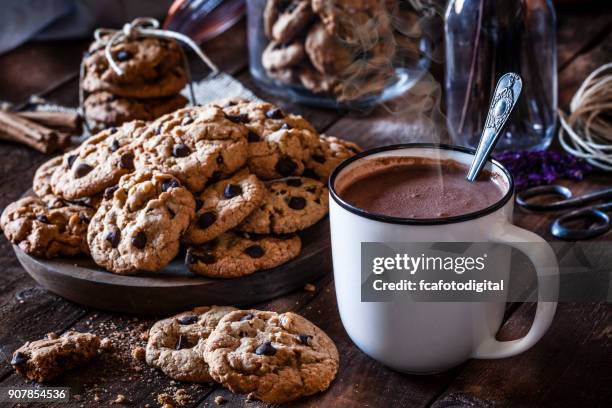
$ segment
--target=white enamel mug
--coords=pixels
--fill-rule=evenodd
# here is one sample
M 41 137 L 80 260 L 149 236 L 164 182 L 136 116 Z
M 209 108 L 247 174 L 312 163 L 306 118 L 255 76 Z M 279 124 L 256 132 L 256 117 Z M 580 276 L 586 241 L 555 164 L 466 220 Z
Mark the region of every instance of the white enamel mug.
M 342 200 L 337 192 L 349 178 L 349 174 L 366 160 L 390 156 L 424 157 L 445 160 L 452 159 L 468 167 L 473 157 L 473 150 L 452 146 L 428 144 L 407 144 L 382 147 L 364 152 L 341 163 L 330 176 L 330 221 L 334 276 L 337 301 L 342 323 L 353 342 L 369 356 L 398 371 L 419 374 L 426 374 L 444 371 L 472 358 L 490 359 L 509 357 L 529 349 L 542 337 L 552 322 L 556 308 L 556 301 L 538 301 L 535 318 L 530 330 L 522 339 L 498 342 L 495 337 L 501 325 L 505 309 L 504 302 L 361 302 L 361 242 L 487 242 L 504 243 L 525 253 L 535 266 L 539 281 L 546 279 L 547 285 L 540 285 L 540 299 L 556 299 L 558 288 L 558 270 L 556 257 L 551 247 L 540 236 L 511 224 L 514 190 L 511 174 L 498 162 L 490 160 L 484 168 L 494 173 L 505 193 L 497 203 L 473 213 L 440 219 L 404 219 L 367 213 Z M 499 266 L 508 275 L 510 268 L 510 249 Z

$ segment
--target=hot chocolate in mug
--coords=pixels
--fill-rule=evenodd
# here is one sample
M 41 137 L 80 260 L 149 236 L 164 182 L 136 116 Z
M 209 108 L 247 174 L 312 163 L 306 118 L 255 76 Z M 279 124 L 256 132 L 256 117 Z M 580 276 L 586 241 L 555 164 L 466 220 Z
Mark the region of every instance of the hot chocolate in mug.
M 556 257 L 551 247 L 538 235 L 512 225 L 514 187 L 511 173 L 498 162 L 490 159 L 484 169 L 497 179 L 501 198 L 484 208 L 464 214 L 432 219 L 402 218 L 370 213 L 347 202 L 339 192 L 368 161 L 391 157 L 405 157 L 453 161 L 468 167 L 473 157 L 473 150 L 452 146 L 428 144 L 409 144 L 382 147 L 364 152 L 341 163 L 330 176 L 330 221 L 334 277 L 337 301 L 342 323 L 353 342 L 369 356 L 398 371 L 420 374 L 434 373 L 446 370 L 472 358 L 491 359 L 508 357 L 521 353 L 533 346 L 544 334 L 552 322 L 556 308 L 556 297 L 558 273 Z M 510 246 L 526 254 L 535 267 L 539 279 L 547 279 L 546 291 L 556 292 L 539 298 L 549 300 L 538 302 L 535 318 L 529 332 L 521 339 L 509 341 L 498 341 L 495 337 L 502 323 L 506 303 L 499 302 L 361 302 L 361 261 L 360 254 L 362 242 L 416 243 L 431 242 L 486 242 L 507 244 L 508 248 L 502 258 L 496 258 L 496 268 L 502 268 L 502 274 L 510 275 Z

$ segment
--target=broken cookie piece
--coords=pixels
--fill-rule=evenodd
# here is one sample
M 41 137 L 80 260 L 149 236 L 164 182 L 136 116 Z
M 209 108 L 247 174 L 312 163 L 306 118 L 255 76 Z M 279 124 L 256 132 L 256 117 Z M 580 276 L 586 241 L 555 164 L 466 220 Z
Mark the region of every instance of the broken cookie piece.
M 27 342 L 13 353 L 11 364 L 17 372 L 27 378 L 41 383 L 46 382 L 71 369 L 90 360 L 97 354 L 100 344 L 100 340 L 96 335 L 89 333 L 81 333 L 74 331 L 70 331 L 55 339 L 44 339 L 31 342 Z

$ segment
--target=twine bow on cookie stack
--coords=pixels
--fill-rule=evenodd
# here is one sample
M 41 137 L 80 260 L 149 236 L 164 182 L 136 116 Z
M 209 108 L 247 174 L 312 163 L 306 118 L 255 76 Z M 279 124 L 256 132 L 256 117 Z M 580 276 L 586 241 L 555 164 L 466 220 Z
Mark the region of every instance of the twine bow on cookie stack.
M 174 31 L 164 30 L 159 28 L 160 24 L 156 19 L 147 17 L 140 17 L 125 25 L 119 30 L 107 28 L 99 28 L 94 31 L 94 37 L 97 42 L 105 45 L 104 54 L 111 68 L 119 75 L 125 74 L 122 69 L 116 61 L 111 51 L 113 46 L 123 41 L 138 38 L 149 37 L 153 37 L 176 40 L 186 45 L 193 50 L 198 57 L 210 68 L 214 75 L 220 72 L 217 66 L 205 55 L 197 44 L 186 35 Z M 185 53 L 181 50 L 189 87 L 192 105 L 196 104 L 195 94 L 193 90 L 190 70 Z M 83 109 L 83 94 L 82 87 L 80 87 L 80 99 L 81 113 Z M 82 82 L 84 73 L 84 64 L 81 64 L 80 79 Z

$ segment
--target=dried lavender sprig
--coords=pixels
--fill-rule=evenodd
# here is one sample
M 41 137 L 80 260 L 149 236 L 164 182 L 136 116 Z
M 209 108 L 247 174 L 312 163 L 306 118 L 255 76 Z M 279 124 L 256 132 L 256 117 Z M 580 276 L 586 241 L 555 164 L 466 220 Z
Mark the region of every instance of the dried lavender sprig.
M 567 153 L 562 153 L 554 151 L 542 150 L 544 151 L 510 151 L 496 154 L 495 158 L 505 165 L 512 174 L 514 178 L 516 190 L 519 191 L 529 187 L 541 185 L 550 184 L 560 178 L 564 178 L 576 181 L 580 181 L 595 169 L 585 161 Z

